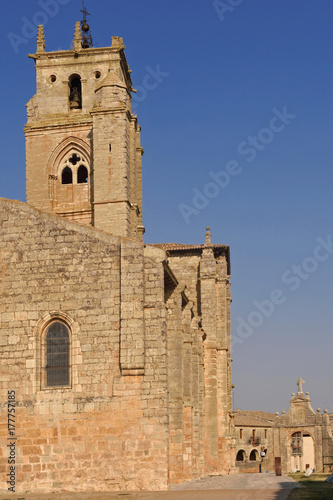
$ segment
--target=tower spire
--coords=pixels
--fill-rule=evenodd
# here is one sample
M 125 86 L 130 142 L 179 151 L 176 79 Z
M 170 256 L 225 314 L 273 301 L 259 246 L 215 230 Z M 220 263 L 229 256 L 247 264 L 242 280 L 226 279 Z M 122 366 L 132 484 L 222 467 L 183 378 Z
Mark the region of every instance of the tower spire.
M 83 18 L 81 22 L 82 38 L 82 48 L 84 49 L 88 48 L 93 47 L 93 42 L 89 24 L 87 22 L 87 16 L 91 14 L 87 12 L 87 11 L 84 0 L 82 0 L 82 5 L 83 7 L 81 11 L 83 15 Z

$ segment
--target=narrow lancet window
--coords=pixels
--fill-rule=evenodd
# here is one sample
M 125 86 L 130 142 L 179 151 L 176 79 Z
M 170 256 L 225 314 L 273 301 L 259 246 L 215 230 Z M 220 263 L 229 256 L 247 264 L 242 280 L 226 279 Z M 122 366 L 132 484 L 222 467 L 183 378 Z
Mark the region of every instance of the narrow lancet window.
M 54 322 L 49 326 L 46 336 L 46 387 L 63 386 L 69 386 L 69 372 L 70 368 L 69 357 L 69 332 L 67 327 L 64 323 L 58 322 Z
M 72 184 L 73 182 L 73 176 L 71 168 L 67 167 L 65 167 L 62 172 L 62 184 Z
M 77 175 L 77 183 L 80 184 L 88 183 L 88 172 L 87 168 L 83 165 L 81 165 L 78 170 Z

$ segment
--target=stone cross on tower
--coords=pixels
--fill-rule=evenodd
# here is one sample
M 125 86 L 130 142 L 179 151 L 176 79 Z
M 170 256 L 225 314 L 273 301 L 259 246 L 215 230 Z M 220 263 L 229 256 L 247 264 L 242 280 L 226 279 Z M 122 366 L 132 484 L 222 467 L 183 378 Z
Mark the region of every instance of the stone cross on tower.
M 300 377 L 299 377 L 296 385 L 298 385 L 298 394 L 303 394 L 303 392 L 302 385 L 306 382 Z

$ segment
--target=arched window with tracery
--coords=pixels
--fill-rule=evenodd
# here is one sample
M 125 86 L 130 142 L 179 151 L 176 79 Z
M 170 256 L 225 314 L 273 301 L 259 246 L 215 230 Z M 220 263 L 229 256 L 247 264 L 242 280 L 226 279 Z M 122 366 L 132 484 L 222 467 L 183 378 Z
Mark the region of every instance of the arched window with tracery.
M 70 220 L 77 221 L 83 224 L 91 225 L 93 212 L 92 197 L 93 175 L 93 164 L 91 146 L 87 136 L 86 141 L 76 136 L 70 136 L 59 143 L 53 151 L 49 159 L 47 166 L 48 179 L 49 179 L 48 191 L 52 209 L 53 212 Z
M 58 321 L 53 321 L 48 327 L 44 336 L 44 358 L 45 362 L 44 369 L 45 373 L 44 374 L 45 387 L 51 387 L 66 386 L 70 385 L 70 332 L 68 327 L 64 322 Z
M 89 172 L 90 172 L 88 159 L 85 155 L 78 151 L 72 150 L 62 159 L 60 167 L 61 169 L 61 184 L 88 184 L 89 180 Z

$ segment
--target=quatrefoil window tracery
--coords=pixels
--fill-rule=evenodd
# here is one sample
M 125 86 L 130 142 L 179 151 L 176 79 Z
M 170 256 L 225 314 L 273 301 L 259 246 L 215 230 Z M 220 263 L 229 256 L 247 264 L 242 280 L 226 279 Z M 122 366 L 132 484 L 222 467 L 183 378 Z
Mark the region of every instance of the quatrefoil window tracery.
M 78 156 L 75 152 L 69 159 L 68 161 L 73 165 L 75 166 L 81 159 L 80 156 Z
M 62 184 L 84 184 L 88 183 L 89 179 L 89 166 L 88 162 L 84 156 L 76 152 L 70 152 L 64 159 L 62 163 L 62 173 L 61 177 L 62 181 Z

